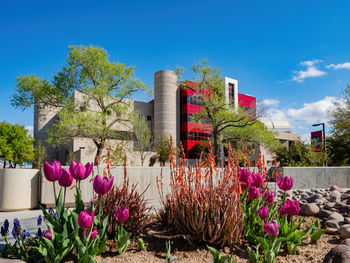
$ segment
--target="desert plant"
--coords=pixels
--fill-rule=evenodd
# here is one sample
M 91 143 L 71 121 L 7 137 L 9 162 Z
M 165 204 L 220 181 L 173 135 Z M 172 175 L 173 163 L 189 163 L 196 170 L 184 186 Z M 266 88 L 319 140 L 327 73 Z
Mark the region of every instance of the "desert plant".
M 157 181 L 160 194 L 162 197 L 163 209 L 159 215 L 163 223 L 169 227 L 173 227 L 175 231 L 186 236 L 192 241 L 205 242 L 209 244 L 221 246 L 230 245 L 238 241 L 241 235 L 242 226 L 242 212 L 240 200 L 240 190 L 238 180 L 238 174 L 239 168 L 237 164 L 237 160 L 233 155 L 229 147 L 229 156 L 227 165 L 220 173 L 215 167 L 214 156 L 208 154 L 208 160 L 203 164 L 200 158 L 195 166 L 185 166 L 186 160 L 183 150 L 178 165 L 172 156 L 177 154 L 172 150 L 173 155 L 169 155 L 171 183 L 170 182 L 171 189 L 170 193 L 164 197 L 163 190 L 163 179 L 162 175 Z M 209 154 L 211 151 L 211 145 L 209 141 Z
M 94 203 L 98 212 L 101 205 L 99 205 L 101 199 L 102 204 L 104 217 L 109 216 L 110 218 L 114 217 L 115 210 L 122 206 L 127 207 L 130 213 L 129 219 L 124 223 L 124 227 L 126 231 L 130 232 L 135 235 L 137 235 L 145 230 L 149 226 L 152 221 L 152 219 L 148 216 L 150 209 L 147 205 L 147 202 L 144 198 L 144 193 L 147 189 L 147 188 L 140 194 L 136 189 L 137 185 L 135 184 L 130 185 L 129 180 L 127 177 L 126 160 L 126 156 L 124 159 L 124 176 L 122 185 L 118 186 L 114 185 L 108 193 L 108 194 L 101 197 L 95 197 Z M 108 224 L 106 234 L 107 232 L 108 237 L 113 238 L 118 229 L 118 225 L 116 221 L 112 221 Z M 107 164 L 104 170 L 105 177 L 111 177 L 112 162 L 111 162 L 108 157 L 103 161 Z

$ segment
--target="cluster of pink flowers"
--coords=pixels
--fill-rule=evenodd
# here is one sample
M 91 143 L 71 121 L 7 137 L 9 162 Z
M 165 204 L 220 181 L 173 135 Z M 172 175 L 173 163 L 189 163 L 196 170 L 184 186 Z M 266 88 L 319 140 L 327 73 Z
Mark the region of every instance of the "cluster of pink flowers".
M 291 201 L 288 197 L 284 204 L 280 208 L 280 217 L 281 217 L 286 214 L 288 214 L 290 216 L 294 216 L 299 214 L 300 209 L 299 204 L 297 200 Z
M 240 172 L 240 176 L 239 181 L 240 179 L 242 189 L 245 190 L 248 188 L 248 197 L 251 199 L 256 199 L 259 197 L 260 193 L 260 188 L 263 184 L 264 180 L 264 175 L 257 173 L 252 172 L 248 169 L 241 169 Z
M 93 169 L 93 163 L 87 163 L 85 166 L 79 162 L 75 162 L 73 161 L 69 168 L 70 169 L 62 169 L 61 166 L 60 162 L 56 160 L 54 160 L 51 164 L 45 161 L 44 166 L 44 174 L 47 180 L 53 182 L 58 180 L 60 186 L 64 187 L 68 187 L 72 185 L 73 179 L 75 179 L 79 181 L 86 179 L 91 173 Z

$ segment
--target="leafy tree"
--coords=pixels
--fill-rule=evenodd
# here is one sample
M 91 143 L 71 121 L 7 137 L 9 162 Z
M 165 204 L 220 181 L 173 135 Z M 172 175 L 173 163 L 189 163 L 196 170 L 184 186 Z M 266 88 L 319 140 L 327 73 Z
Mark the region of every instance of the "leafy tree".
M 106 146 L 107 140 L 115 137 L 117 128 L 126 126 L 130 119 L 130 103 L 128 99 L 137 91 L 141 89 L 146 90 L 145 85 L 133 77 L 134 73 L 134 67 L 124 65 L 118 62 L 111 62 L 107 51 L 101 48 L 92 46 L 70 46 L 66 63 L 60 71 L 54 76 L 53 80 L 49 81 L 34 75 L 22 75 L 18 77 L 15 92 L 12 98 L 12 105 L 19 108 L 25 109 L 34 104 L 41 112 L 59 108 L 58 120 L 49 131 L 48 142 L 53 145 L 68 145 L 73 137 L 87 137 L 93 141 L 97 149 L 95 160 L 95 164 L 99 163 L 102 153 Z
M 331 118 L 330 123 L 332 126 L 332 134 L 327 140 L 327 147 L 330 148 L 330 159 L 328 163 L 330 165 L 350 165 L 350 102 L 350 85 L 347 86 L 342 96 L 335 105 L 334 109 L 330 113 Z
M 254 115 L 250 115 L 242 109 L 235 109 L 232 104 L 228 103 L 225 96 L 225 86 L 224 79 L 218 69 L 209 65 L 206 60 L 202 62 L 192 67 L 192 70 L 195 75 L 194 82 L 183 81 L 181 77 L 184 73 L 184 69 L 178 68 L 177 72 L 180 77 L 180 85 L 185 88 L 192 90 L 200 99 L 203 106 L 196 114 L 193 118 L 194 122 L 199 123 L 203 122 L 211 124 L 210 128 L 212 143 L 213 155 L 216 156 L 216 162 L 219 163 L 219 145 L 224 141 L 242 140 L 244 134 L 248 135 L 250 141 L 253 141 L 262 143 L 266 142 L 271 145 L 275 145 L 278 144 L 272 133 L 265 128 L 263 124 L 258 121 L 259 114 Z
M 39 141 L 34 143 L 34 153 L 33 168 L 39 168 L 43 167 L 44 161 L 46 157 L 47 153 L 46 148 L 43 144 L 43 143 Z
M 134 148 L 138 153 L 140 157 L 141 161 L 141 164 L 143 167 L 145 159 L 151 154 L 152 146 L 152 134 L 148 124 L 144 117 L 140 114 L 136 114 L 133 119 L 133 123 L 134 143 Z
M 23 126 L 19 125 L 12 125 L 3 121 L 0 125 L 0 158 L 4 164 L 5 169 L 8 162 L 10 168 L 15 168 L 17 164 L 23 165 L 23 162 L 31 162 L 34 158 L 34 152 L 33 145 L 34 139 L 29 135 L 27 130 Z
M 162 136 L 156 144 L 155 143 L 154 150 L 156 153 L 154 157 L 154 159 L 158 160 L 159 161 L 161 166 L 165 166 L 165 164 L 168 160 L 169 159 L 169 155 L 173 152 L 171 152 L 171 146 L 170 148 L 171 143 L 169 138 L 165 136 Z
M 310 144 L 301 141 L 296 143 L 296 144 L 291 146 L 289 150 L 285 147 L 282 146 L 276 150 L 277 157 L 276 159 L 280 164 L 282 166 L 296 166 L 300 167 L 319 166 L 323 166 L 324 163 L 327 157 L 327 153 L 321 152 L 314 152 Z

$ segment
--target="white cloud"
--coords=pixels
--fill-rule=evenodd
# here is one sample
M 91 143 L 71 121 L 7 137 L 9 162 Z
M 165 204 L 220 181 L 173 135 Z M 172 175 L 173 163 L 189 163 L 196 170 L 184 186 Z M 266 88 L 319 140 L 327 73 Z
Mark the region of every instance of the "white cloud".
M 316 60 L 306 61 L 300 62 L 301 65 L 305 66 L 310 67 L 318 63 L 322 62 L 322 60 L 314 59 Z
M 273 99 L 264 99 L 263 101 L 262 99 L 262 104 L 268 106 L 275 106 L 279 104 L 279 100 Z
M 24 126 L 26 127 L 24 128 L 28 130 L 28 134 L 32 136 L 33 136 L 33 126 Z
M 346 63 L 336 64 L 331 64 L 326 66 L 326 68 L 341 69 L 349 69 L 350 71 L 350 62 L 344 62 Z
M 316 64 L 322 62 L 322 60 L 315 59 L 315 60 L 300 62 L 300 65 L 305 66 L 308 68 L 306 70 L 294 71 L 295 75 L 293 76 L 292 80 L 299 82 L 303 82 L 304 79 L 309 78 L 319 77 L 326 74 L 326 72 L 324 71 L 319 70 L 315 65 Z
M 328 113 L 328 112 L 333 106 L 337 99 L 336 97 L 326 96 L 325 98 L 319 101 L 314 102 L 310 103 L 305 103 L 302 107 L 297 109 L 293 108 L 291 108 L 287 109 L 287 115 L 291 117 L 293 120 L 298 121 L 303 121 L 307 124 L 312 124 L 319 121 L 323 122 L 327 122 L 329 118 Z

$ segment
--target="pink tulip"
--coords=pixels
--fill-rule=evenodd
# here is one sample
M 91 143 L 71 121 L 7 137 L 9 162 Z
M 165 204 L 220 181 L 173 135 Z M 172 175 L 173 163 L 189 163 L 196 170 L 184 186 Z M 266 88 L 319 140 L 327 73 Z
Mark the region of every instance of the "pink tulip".
M 43 235 L 43 237 L 47 238 L 48 239 L 52 239 L 52 234 L 50 230 L 51 229 L 49 229 L 45 231 Z
M 286 202 L 285 204 L 281 206 L 279 211 L 281 219 L 286 213 L 287 215 L 287 209 L 288 205 Z
M 251 175 L 251 174 L 250 170 L 246 169 L 242 169 L 240 170 L 240 174 L 239 181 L 240 179 L 242 189 L 244 190 L 250 185 L 252 180 Z
M 47 180 L 53 182 L 60 179 L 60 178 L 62 174 L 61 163 L 56 160 L 54 160 L 51 164 L 46 161 L 44 163 L 44 174 Z
M 260 188 L 257 188 L 253 186 L 250 186 L 249 188 L 248 197 L 252 199 L 257 199 L 259 196 L 260 192 Z
M 72 161 L 71 166 L 70 164 L 69 170 L 72 176 L 75 178 L 75 170 L 77 163 L 78 162 Z
M 129 210 L 123 206 L 119 207 L 116 211 L 115 209 L 115 216 L 116 220 L 123 223 L 124 222 L 128 219 L 129 215 Z
M 62 174 L 62 175 L 59 180 L 59 185 L 63 187 L 68 187 L 72 185 L 73 179 L 73 178 L 69 170 L 67 169 L 63 169 Z
M 276 192 L 271 192 L 268 190 L 266 190 L 263 196 L 264 199 L 266 196 L 265 202 L 271 204 L 274 202 L 274 199 L 276 195 Z
M 252 180 L 251 184 L 256 187 L 260 188 L 263 184 L 264 180 L 264 175 L 260 174 L 261 173 L 256 173 L 256 175 L 253 171 L 252 176 Z
M 269 234 L 273 236 L 278 236 L 278 234 L 279 226 L 275 220 L 271 221 L 273 222 L 269 222 L 265 221 L 264 226 L 264 231 Z
M 98 232 L 97 229 L 98 228 L 94 226 L 90 236 L 90 240 L 93 240 L 96 236 Z M 88 228 L 84 230 L 83 232 L 83 236 L 85 239 L 88 235 L 89 230 Z
M 299 204 L 297 200 L 292 201 L 289 199 L 287 199 L 286 202 L 287 206 L 286 204 L 286 211 L 288 215 L 293 216 L 298 215 L 300 210 Z
M 286 191 L 290 190 L 293 186 L 294 180 L 294 178 L 286 176 L 281 178 L 279 177 L 277 177 L 276 180 L 278 186 L 281 190 Z
M 113 185 L 113 183 L 114 177 L 111 177 L 108 181 L 108 178 L 104 176 L 103 178 L 99 175 L 98 175 L 94 178 L 93 183 L 93 188 L 97 194 L 103 195 L 107 193 L 111 188 Z
M 263 206 L 261 206 L 258 210 L 258 215 L 261 220 L 263 220 L 267 218 L 269 213 L 268 208 Z
M 90 163 L 88 162 L 85 166 L 79 162 L 74 163 L 72 162 L 70 170 L 72 170 L 73 171 L 72 176 L 77 180 L 83 180 L 87 178 L 91 173 L 93 168 L 93 164 L 92 162 Z
M 94 216 L 94 211 L 91 211 L 85 210 L 81 212 L 80 213 L 78 217 L 78 223 L 81 228 L 86 229 L 90 227 L 93 222 Z

